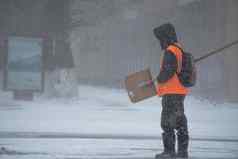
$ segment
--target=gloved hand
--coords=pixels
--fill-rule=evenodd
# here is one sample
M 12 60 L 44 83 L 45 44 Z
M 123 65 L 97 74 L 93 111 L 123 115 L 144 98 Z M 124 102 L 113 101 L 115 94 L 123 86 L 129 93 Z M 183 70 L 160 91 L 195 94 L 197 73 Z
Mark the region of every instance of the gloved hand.
M 146 82 L 146 86 L 152 86 L 154 84 L 153 80 L 149 80 Z

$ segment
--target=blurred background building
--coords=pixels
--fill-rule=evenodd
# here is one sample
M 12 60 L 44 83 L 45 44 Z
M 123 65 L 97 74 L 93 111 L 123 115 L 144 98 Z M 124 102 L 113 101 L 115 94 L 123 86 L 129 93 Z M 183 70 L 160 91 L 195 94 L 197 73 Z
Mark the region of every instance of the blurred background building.
M 166 22 L 170 22 L 174 24 L 179 38 L 185 49 L 194 54 L 195 57 L 199 57 L 214 49 L 221 47 L 228 43 L 238 39 L 238 0 L 176 0 L 106 0 L 40 0 L 36 1 L 26 0 L 0 0 L 0 29 L 1 43 L 5 43 L 3 39 L 13 34 L 22 35 L 35 35 L 42 36 L 48 40 L 48 49 L 44 53 L 44 66 L 46 72 L 57 69 L 68 69 L 73 68 L 79 84 L 86 84 L 101 85 L 109 87 L 123 88 L 125 75 L 150 67 L 154 76 L 158 75 L 160 56 L 162 52 L 158 42 L 155 38 L 152 31 L 153 28 Z M 238 62 L 238 45 L 224 51 L 224 54 L 219 54 L 209 58 L 199 63 L 198 68 L 198 81 L 197 85 L 193 90 L 193 94 L 198 94 L 210 99 L 225 99 L 229 101 L 238 101 Z M 0 66 L 3 67 L 4 63 L 3 57 L 4 53 L 2 49 Z

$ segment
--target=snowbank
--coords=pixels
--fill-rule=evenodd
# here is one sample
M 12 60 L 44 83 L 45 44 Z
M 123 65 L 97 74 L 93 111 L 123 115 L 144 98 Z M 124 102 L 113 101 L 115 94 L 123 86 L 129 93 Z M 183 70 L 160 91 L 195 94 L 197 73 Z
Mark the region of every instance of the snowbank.
M 136 104 L 132 104 L 129 100 L 125 91 L 100 87 L 86 86 L 79 86 L 79 97 L 70 99 L 58 98 L 48 99 L 45 97 L 37 97 L 33 102 L 17 101 L 12 101 L 10 93 L 0 93 L 0 132 L 37 132 L 87 134 L 97 134 L 126 135 L 149 136 L 160 136 L 161 132 L 160 123 L 161 99 L 157 97 L 152 98 Z M 214 105 L 205 100 L 203 101 L 191 96 L 188 96 L 185 102 L 185 110 L 188 118 L 190 134 L 195 138 L 234 139 L 238 139 L 238 115 L 238 105 L 229 103 L 224 104 Z

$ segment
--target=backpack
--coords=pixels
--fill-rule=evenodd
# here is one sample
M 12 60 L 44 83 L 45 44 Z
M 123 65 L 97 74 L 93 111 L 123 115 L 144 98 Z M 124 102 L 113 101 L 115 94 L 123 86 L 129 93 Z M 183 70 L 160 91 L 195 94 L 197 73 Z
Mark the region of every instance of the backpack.
M 179 79 L 181 83 L 184 87 L 193 87 L 196 83 L 196 70 L 195 61 L 193 55 L 190 53 L 182 51 L 182 67 L 180 72 L 178 73 L 177 74 Z

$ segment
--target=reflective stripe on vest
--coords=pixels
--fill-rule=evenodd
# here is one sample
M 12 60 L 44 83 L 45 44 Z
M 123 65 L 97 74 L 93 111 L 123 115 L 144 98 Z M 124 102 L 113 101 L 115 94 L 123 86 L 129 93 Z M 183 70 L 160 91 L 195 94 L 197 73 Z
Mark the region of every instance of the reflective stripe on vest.
M 170 45 L 167 49 L 167 51 L 169 51 L 175 55 L 176 57 L 177 63 L 178 65 L 177 70 L 173 77 L 168 80 L 167 82 L 163 83 L 158 83 L 157 88 L 157 92 L 158 96 L 162 96 L 168 94 L 181 94 L 185 95 L 188 94 L 189 90 L 189 89 L 183 86 L 180 82 L 177 75 L 181 70 L 182 66 L 182 53 L 181 49 L 173 45 Z M 162 66 L 162 61 L 161 64 Z M 161 68 L 162 70 L 162 67 Z

